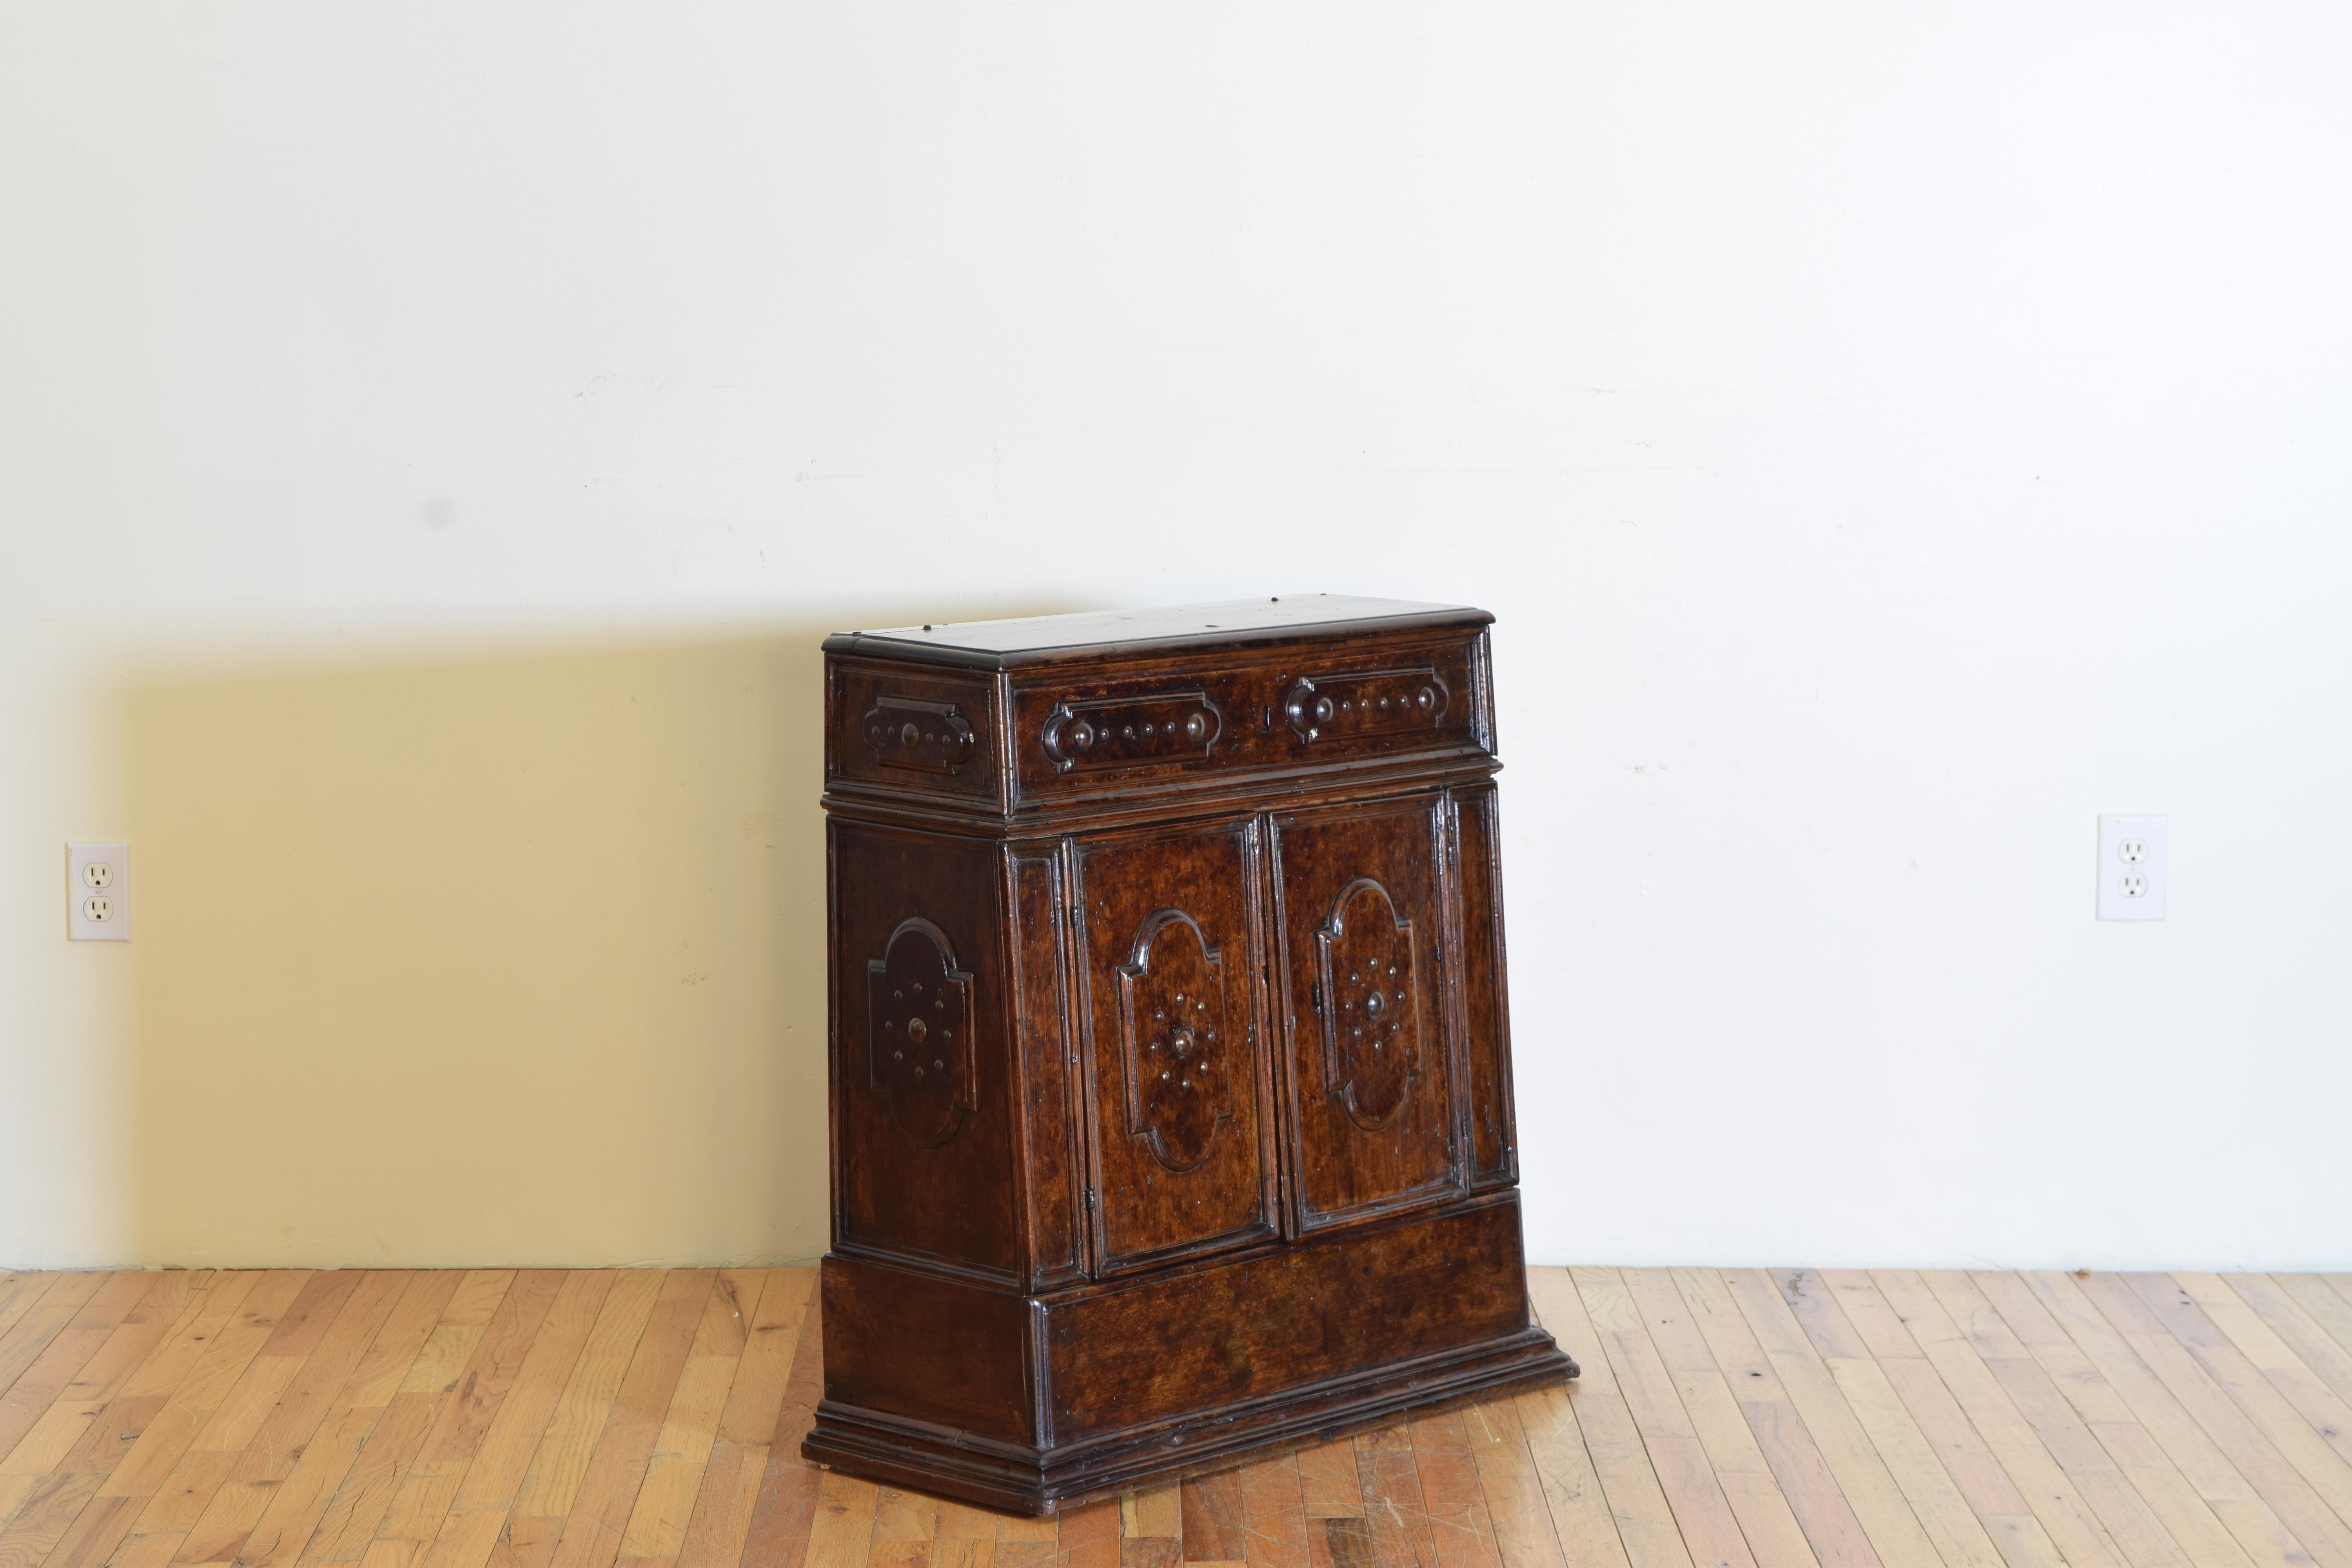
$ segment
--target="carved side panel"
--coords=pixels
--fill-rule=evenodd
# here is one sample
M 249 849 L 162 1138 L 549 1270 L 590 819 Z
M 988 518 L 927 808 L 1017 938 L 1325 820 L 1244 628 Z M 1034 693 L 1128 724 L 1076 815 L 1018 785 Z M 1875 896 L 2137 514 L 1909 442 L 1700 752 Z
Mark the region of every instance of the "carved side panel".
M 825 787 L 830 791 L 997 803 L 1003 793 L 994 744 L 994 708 L 992 682 L 985 673 L 885 666 L 829 655 L 826 663 Z M 950 912 L 933 903 L 935 916 Z
M 1360 877 L 1343 888 L 1317 934 L 1326 1089 L 1341 1100 L 1350 1120 L 1368 1131 L 1379 1128 L 1397 1115 L 1419 1076 L 1422 1004 L 1412 923 L 1400 915 L 1385 887 L 1370 877 Z
M 935 924 L 910 917 L 895 929 L 882 956 L 867 962 L 870 1087 L 887 1097 L 896 1124 L 921 1147 L 938 1147 L 954 1137 L 977 1105 L 971 1017 L 971 974 L 957 968 L 949 942 Z
M 1134 941 L 1130 961 L 1118 968 L 1127 1128 L 1129 1136 L 1145 1141 L 1160 1164 L 1176 1173 L 1194 1169 L 1206 1158 L 1222 1125 L 1231 1119 L 1228 1021 L 1222 956 L 1190 916 L 1171 908 L 1149 916 Z
M 1004 898 L 1002 850 L 978 839 L 858 825 L 835 816 L 828 823 L 829 872 L 831 1157 L 835 1252 L 904 1258 L 1012 1284 L 1020 1267 L 1023 1215 L 1015 1176 L 1019 1128 L 1007 1096 L 1017 1080 L 1010 1005 L 1015 968 L 1003 923 L 989 917 Z M 909 1023 L 919 1016 L 923 1038 L 908 1050 Z
M 860 720 L 860 732 L 867 748 L 880 766 L 952 774 L 974 754 L 974 731 L 957 703 L 929 701 L 898 697 L 878 699 Z

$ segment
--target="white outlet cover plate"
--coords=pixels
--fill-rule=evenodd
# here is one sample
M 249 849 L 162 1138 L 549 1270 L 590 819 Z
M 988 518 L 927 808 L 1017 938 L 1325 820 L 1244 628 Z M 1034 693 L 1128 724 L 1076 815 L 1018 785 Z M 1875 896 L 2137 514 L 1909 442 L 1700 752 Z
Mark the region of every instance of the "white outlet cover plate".
M 79 941 L 130 941 L 130 918 L 126 843 L 68 843 L 67 884 L 69 940 Z M 93 918 L 92 899 L 103 900 L 104 919 Z
M 2098 874 L 2095 917 L 2101 921 L 2143 921 L 2166 920 L 2168 877 L 2168 817 L 2160 815 L 2112 815 L 2098 818 Z

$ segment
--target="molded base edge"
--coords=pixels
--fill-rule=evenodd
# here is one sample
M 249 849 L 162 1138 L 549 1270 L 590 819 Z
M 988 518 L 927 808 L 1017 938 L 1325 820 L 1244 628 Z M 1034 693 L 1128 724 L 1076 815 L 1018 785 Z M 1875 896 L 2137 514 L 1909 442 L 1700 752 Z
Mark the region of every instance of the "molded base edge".
M 1285 1392 L 1277 1395 L 1043 1450 L 826 1400 L 820 1405 L 801 1452 L 805 1459 L 872 1479 L 1034 1517 L 1166 1477 L 1209 1468 L 1259 1449 L 1292 1446 L 1386 1422 L 1402 1413 L 1467 1398 L 1560 1383 L 1578 1375 L 1579 1368 L 1541 1329 L 1530 1327 L 1513 1335 Z

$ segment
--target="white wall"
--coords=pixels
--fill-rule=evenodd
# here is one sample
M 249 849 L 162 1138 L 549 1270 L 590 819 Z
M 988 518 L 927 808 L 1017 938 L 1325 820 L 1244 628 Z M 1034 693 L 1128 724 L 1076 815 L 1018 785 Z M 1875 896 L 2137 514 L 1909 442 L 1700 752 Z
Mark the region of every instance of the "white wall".
M 1545 1261 L 2352 1267 L 2352 1013 L 2343 998 L 2352 908 L 2329 858 L 2352 793 L 2352 16 L 2294 3 L 1865 5 L 1804 0 L 1773 6 L 281 5 L 0 6 L 0 1266 L 205 1261 L 807 1256 L 815 1165 L 747 1143 L 822 1136 L 814 1108 L 743 1045 L 809 1049 L 802 921 L 689 964 L 652 927 L 613 934 L 594 961 L 643 1017 L 603 1043 L 618 1063 L 678 1059 L 694 1087 L 647 1135 L 626 1094 L 574 1100 L 552 1129 L 532 1088 L 582 972 L 544 952 L 501 973 L 500 927 L 463 878 L 534 815 L 528 788 L 469 819 L 465 769 L 537 778 L 569 742 L 485 760 L 483 732 L 535 721 L 538 689 L 588 691 L 580 751 L 645 770 L 642 790 L 580 816 L 569 845 L 658 823 L 684 797 L 715 825 L 759 754 L 624 730 L 647 650 L 751 646 L 786 693 L 823 627 L 1321 589 L 1477 602 L 1497 613 L 1514 1008 L 1531 1253 Z M 383 752 L 457 785 L 432 810 L 482 835 L 410 896 L 448 917 L 506 1010 L 491 1029 L 437 972 L 371 975 L 365 936 L 313 882 L 446 841 L 402 802 L 342 816 L 304 792 L 326 715 L 403 710 L 410 675 L 490 705 Z M 419 1011 L 415 1037 L 461 1043 L 414 1097 L 303 1098 L 303 1060 L 383 1050 L 342 974 Z M 2130 927 L 2091 921 L 2094 816 L 2103 810 L 2170 814 L 2172 919 Z M 128 835 L 146 921 L 127 949 L 62 941 L 62 841 Z M 183 1032 L 173 973 L 306 985 L 302 1049 L 248 1060 L 227 1013 Z M 242 765 L 284 795 L 215 839 L 181 781 L 239 800 Z M 546 879 L 497 894 L 529 921 L 573 920 L 597 886 Z M 809 843 L 816 783 L 796 750 L 775 765 L 784 836 Z M 804 905 L 804 879 L 751 861 L 727 896 Z M 592 1166 L 638 1202 L 566 1230 Z M 226 1161 L 240 1173 L 202 1215 L 156 1219 Z M 684 969 L 735 1019 L 665 1010 Z M 748 1147 L 699 1164 L 698 1104 Z M 195 1084 L 219 1124 L 159 1131 Z M 769 1102 L 747 1121 L 726 1103 L 748 1070 Z M 659 907 L 697 921 L 691 875 Z M 284 846 L 268 822 L 318 807 Z

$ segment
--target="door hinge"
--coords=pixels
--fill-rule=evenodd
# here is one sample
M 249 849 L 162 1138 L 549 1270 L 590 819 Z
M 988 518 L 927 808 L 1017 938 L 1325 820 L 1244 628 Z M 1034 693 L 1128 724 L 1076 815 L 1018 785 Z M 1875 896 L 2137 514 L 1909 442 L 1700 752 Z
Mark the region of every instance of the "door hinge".
M 1096 1189 L 1090 1185 L 1087 1185 L 1083 1191 L 1084 1205 L 1090 1215 L 1097 1210 L 1097 1195 Z

